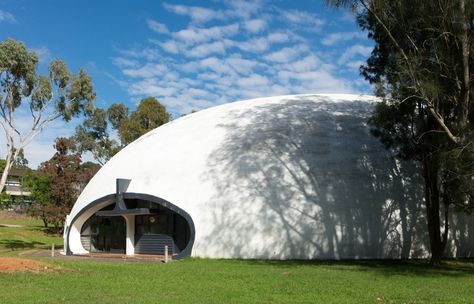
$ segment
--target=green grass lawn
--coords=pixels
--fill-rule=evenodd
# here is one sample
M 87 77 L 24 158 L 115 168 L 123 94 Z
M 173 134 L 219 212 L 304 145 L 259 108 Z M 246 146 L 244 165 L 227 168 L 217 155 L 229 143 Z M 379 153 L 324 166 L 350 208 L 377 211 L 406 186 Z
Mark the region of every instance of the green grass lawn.
M 43 260 L 63 269 L 57 272 L 0 274 L 0 303 L 207 303 L 474 303 L 474 260 L 447 261 L 441 267 L 432 268 L 424 261 L 362 261 L 324 262 L 229 260 L 192 259 L 166 264 L 157 263 L 103 262 L 80 261 L 58 258 Z M 17 238 L 22 241 L 46 243 L 61 239 L 43 235 L 39 227 L 33 225 L 18 229 L 18 235 L 11 231 L 7 234 L 10 241 Z M 0 244 L 0 248 L 7 249 L 4 244 Z M 25 233 L 30 231 L 31 235 L 26 237 Z M 22 252 L 16 248 L 15 253 Z M 0 237 L 3 242 L 4 233 Z
M 20 228 L 14 227 L 4 227 L 0 226 L 0 254 L 4 256 L 16 256 L 25 251 L 25 250 L 42 249 L 49 249 L 54 242 L 56 247 L 62 246 L 63 242 L 61 236 L 52 234 L 46 234 L 41 220 L 33 219 L 23 216 L 13 217 L 15 216 L 6 216 L 7 212 L 0 212 L 0 224 L 7 224 L 20 225 L 25 226 Z

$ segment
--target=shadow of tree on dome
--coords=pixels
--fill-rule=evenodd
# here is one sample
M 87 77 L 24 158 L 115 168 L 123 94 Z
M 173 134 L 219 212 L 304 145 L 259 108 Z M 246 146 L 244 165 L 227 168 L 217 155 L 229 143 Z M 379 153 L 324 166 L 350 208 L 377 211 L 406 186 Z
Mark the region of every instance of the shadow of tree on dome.
M 208 171 L 202 178 L 212 181 L 218 192 L 214 200 L 224 202 L 212 210 L 213 231 L 205 236 L 209 250 L 219 251 L 230 257 L 287 259 L 330 258 L 342 259 L 350 258 L 413 258 L 426 256 L 428 248 L 422 186 L 421 179 L 414 164 L 395 160 L 374 137 L 370 136 L 367 122 L 373 104 L 362 101 L 334 101 L 329 99 L 316 102 L 303 96 L 241 110 L 233 110 L 230 114 L 229 123 L 219 125 L 226 133 L 225 141 L 208 158 Z M 447 251 L 449 256 L 472 256 L 474 252 L 474 222 L 465 216 L 453 217 L 451 228 L 452 241 Z

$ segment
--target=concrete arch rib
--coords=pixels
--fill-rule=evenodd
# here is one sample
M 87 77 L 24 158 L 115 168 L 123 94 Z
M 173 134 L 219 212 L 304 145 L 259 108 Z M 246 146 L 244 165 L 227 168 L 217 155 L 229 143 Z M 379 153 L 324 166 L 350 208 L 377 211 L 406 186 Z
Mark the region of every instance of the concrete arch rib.
M 182 216 L 187 222 L 189 229 L 189 241 L 184 249 L 173 257 L 175 259 L 182 259 L 191 255 L 195 237 L 195 226 L 192 217 L 184 210 L 162 198 L 147 194 L 141 193 L 130 193 L 123 193 L 123 199 L 138 199 L 150 201 L 168 209 Z M 87 207 L 82 209 L 72 220 L 65 233 L 67 237 L 65 252 L 69 255 L 73 254 L 71 247 L 71 231 L 80 232 L 82 226 L 86 220 L 101 208 L 114 203 L 115 198 L 115 194 L 109 194 L 98 199 L 90 203 Z M 80 243 L 80 240 L 72 240 L 74 241 Z

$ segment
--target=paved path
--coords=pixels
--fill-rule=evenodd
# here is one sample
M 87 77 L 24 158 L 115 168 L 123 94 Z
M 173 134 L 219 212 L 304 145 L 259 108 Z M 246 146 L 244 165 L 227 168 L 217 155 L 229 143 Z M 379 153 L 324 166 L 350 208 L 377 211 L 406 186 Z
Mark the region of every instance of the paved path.
M 58 249 L 55 252 L 54 259 L 67 260 L 85 261 L 94 262 L 101 262 L 124 263 L 159 263 L 163 262 L 163 256 L 157 255 L 142 255 L 128 256 L 121 254 L 100 254 L 78 255 L 71 255 L 69 256 L 61 255 Z M 23 253 L 22 256 L 28 257 L 51 258 L 51 250 L 35 250 Z
M 8 224 L 6 224 L 0 223 L 0 227 L 5 227 L 14 228 L 18 228 L 25 227 L 24 225 Z

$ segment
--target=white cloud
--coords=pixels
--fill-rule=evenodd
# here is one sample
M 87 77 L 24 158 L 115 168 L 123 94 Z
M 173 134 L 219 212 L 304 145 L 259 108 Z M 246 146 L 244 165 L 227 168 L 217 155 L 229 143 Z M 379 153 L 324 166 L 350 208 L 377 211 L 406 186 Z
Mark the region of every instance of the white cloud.
M 246 89 L 251 88 L 255 89 L 256 88 L 268 86 L 270 82 L 267 78 L 267 77 L 257 74 L 253 74 L 246 77 L 241 77 L 238 79 L 237 84 L 239 87 L 248 88 Z
M 29 167 L 35 168 L 42 162 L 49 160 L 55 152 L 53 146 L 54 142 L 57 137 L 68 137 L 73 135 L 75 131 L 75 126 L 79 125 L 80 119 L 77 118 L 67 123 L 59 119 L 53 121 L 46 125 L 46 126 L 24 149 L 25 156 L 29 163 Z M 16 115 L 15 121 L 17 127 L 22 133 L 24 135 L 31 129 L 32 121 L 31 115 L 30 115 L 28 110 L 24 107 L 20 107 L 15 111 Z M 3 130 L 0 133 L 0 154 L 3 159 L 6 155 L 5 138 Z
M 217 41 L 210 43 L 206 43 L 198 45 L 190 50 L 185 52 L 185 55 L 191 57 L 203 57 L 208 56 L 208 55 L 217 53 L 219 54 L 223 54 L 226 52 L 226 48 L 223 42 L 219 41 Z
M 213 97 L 214 95 L 207 91 L 202 89 L 192 88 L 191 88 L 187 90 L 187 93 L 194 98 L 198 97 L 202 98 L 206 98 Z
M 239 28 L 238 24 L 234 23 L 229 25 L 221 26 L 216 26 L 208 28 L 202 28 L 190 27 L 186 29 L 173 33 L 172 32 L 172 36 L 177 39 L 190 43 L 197 43 L 204 42 L 212 40 L 217 40 L 237 34 Z
M 355 23 L 356 21 L 356 13 L 350 10 L 345 10 L 343 13 L 343 14 L 340 19 L 341 20 L 346 22 L 350 22 Z
M 298 56 L 302 54 L 303 52 L 307 51 L 307 47 L 304 45 L 300 45 L 302 44 L 291 47 L 285 47 L 277 51 L 271 53 L 263 57 L 265 60 L 275 62 L 284 63 L 292 61 Z
M 323 39 L 322 38 L 321 43 L 327 46 L 331 46 L 338 43 L 354 39 L 362 39 L 366 38 L 366 34 L 362 32 L 336 32 L 330 34 Z
M 253 33 L 257 33 L 263 31 L 267 26 L 267 22 L 263 19 L 253 19 L 249 20 L 244 20 L 244 28 L 248 31 Z
M 37 54 L 37 55 L 39 59 L 39 63 L 42 64 L 47 64 L 51 59 L 51 53 L 49 49 L 47 47 L 42 46 L 40 47 L 31 49 Z
M 180 77 L 179 73 L 178 73 L 174 71 L 168 71 L 168 72 L 163 75 L 162 74 L 162 79 L 166 81 L 178 81 Z
M 301 58 L 296 58 L 295 61 L 294 61 L 280 65 L 279 65 L 273 68 L 277 71 L 279 70 L 283 70 L 297 72 L 306 72 L 318 69 L 323 68 L 324 66 L 322 62 L 317 56 L 313 54 L 310 54 L 305 57 Z
M 235 46 L 237 47 L 243 51 L 247 52 L 260 53 L 265 51 L 269 49 L 270 45 L 265 37 L 258 37 L 260 38 L 255 38 L 245 41 L 235 41 Z
M 17 22 L 15 18 L 11 13 L 1 10 L 0 11 L 0 24 L 1 22 L 10 23 L 17 23 Z
M 123 78 L 115 81 L 121 85 L 135 101 L 146 96 L 157 96 L 173 114 L 188 113 L 192 110 L 246 98 L 286 94 L 336 92 L 350 92 L 364 87 L 360 82 L 352 81 L 351 76 L 343 75 L 342 71 L 358 75 L 354 68 L 368 50 L 363 41 L 346 49 L 342 54 L 317 48 L 323 43 L 328 46 L 353 39 L 364 39 L 363 34 L 350 31 L 334 33 L 329 32 L 324 36 L 307 32 L 320 30 L 326 22 L 315 14 L 302 10 L 282 10 L 271 3 L 259 1 L 234 0 L 220 3 L 227 8 L 221 10 L 164 3 L 165 8 L 172 13 L 191 18 L 179 30 L 170 31 L 167 24 L 163 24 L 151 19 L 146 20 L 148 27 L 158 33 L 168 36 L 148 39 L 156 48 L 146 46 L 141 48 L 136 47 L 130 51 L 121 51 L 120 57 L 114 58 L 114 63 L 121 69 Z
M 125 75 L 134 78 L 149 78 L 157 76 L 161 76 L 167 73 L 168 71 L 167 67 L 165 65 L 161 64 L 155 64 L 149 63 L 139 68 L 131 68 L 125 69 L 121 72 Z
M 113 63 L 120 68 L 134 68 L 138 66 L 139 64 L 140 63 L 136 60 L 133 60 L 121 57 L 114 57 L 113 59 Z
M 279 78 L 285 86 L 291 87 L 295 91 L 301 93 L 305 92 L 307 93 L 316 92 L 322 93 L 337 92 L 352 92 L 351 84 L 347 81 L 341 81 L 341 79 L 334 77 L 330 72 L 323 70 L 318 70 L 314 71 L 302 72 L 281 71 L 277 74 Z
M 217 73 L 224 74 L 234 74 L 236 73 L 234 69 L 228 65 L 222 60 L 215 57 L 210 57 L 200 61 L 200 67 L 207 69 L 209 69 Z
M 151 61 L 157 60 L 161 58 L 162 57 L 159 51 L 158 50 L 147 47 L 146 47 L 142 49 L 126 50 L 117 50 L 125 56 L 127 56 L 138 59 L 143 59 Z
M 366 62 L 362 60 L 354 60 L 356 61 L 351 61 L 347 63 L 346 62 L 346 66 L 352 69 L 354 69 L 358 70 L 361 66 L 366 64 Z
M 267 38 L 269 42 L 274 43 L 280 43 L 290 41 L 288 33 L 276 32 L 274 33 L 269 34 Z
M 24 154 L 28 162 L 28 166 L 32 168 L 37 168 L 41 163 L 46 161 L 52 158 L 56 152 L 53 146 L 55 140 L 49 141 L 51 140 L 41 140 L 41 138 L 37 138 L 36 140 L 32 142 L 27 146 L 26 146 L 24 150 Z
M 147 19 L 146 21 L 149 28 L 155 32 L 158 33 L 162 34 L 166 34 L 170 32 L 169 31 L 166 25 L 162 23 L 157 22 L 151 19 Z
M 322 26 L 326 23 L 325 20 L 320 18 L 314 14 L 305 11 L 297 10 L 287 10 L 279 9 L 280 14 L 282 19 L 289 23 L 299 25 L 311 30 L 316 31 L 320 30 Z
M 235 16 L 245 19 L 251 18 L 251 16 L 259 14 L 262 9 L 264 5 L 264 1 L 260 0 L 232 0 L 225 3 L 230 6 L 230 10 L 228 11 L 228 15 Z
M 368 57 L 372 51 L 372 47 L 365 46 L 363 45 L 358 44 L 350 47 L 346 49 L 337 62 L 339 64 L 345 64 L 350 60 L 355 57 L 358 56 Z
M 224 12 L 201 7 L 194 6 L 174 5 L 166 3 L 163 3 L 163 6 L 169 11 L 176 14 L 190 17 L 193 23 L 204 23 L 212 20 L 225 18 Z
M 216 57 L 211 57 L 203 59 L 199 61 L 194 62 L 190 62 L 182 66 L 184 72 L 199 72 L 198 77 L 203 79 L 219 81 L 222 75 L 228 75 L 237 76 L 238 74 L 242 75 L 246 75 L 251 73 L 255 67 L 262 66 L 259 62 L 243 58 L 239 55 L 233 55 L 225 59 L 220 59 Z
M 245 75 L 251 73 L 254 67 L 260 66 L 259 62 L 252 60 L 245 59 L 240 56 L 236 55 L 225 60 L 226 64 L 230 65 L 237 73 Z
M 163 100 L 163 104 L 169 109 L 173 112 L 173 111 L 184 114 L 189 114 L 194 110 L 198 110 L 210 107 L 216 105 L 216 102 L 210 102 L 208 96 L 207 98 L 203 98 L 193 95 L 192 92 L 183 91 L 179 96 L 174 97 L 170 97 L 165 100 Z
M 169 40 L 165 42 L 162 42 L 154 40 L 152 42 L 156 43 L 157 44 L 164 50 L 167 52 L 171 53 L 176 54 L 180 51 L 181 47 L 175 40 Z
M 164 85 L 154 78 L 148 78 L 132 83 L 128 86 L 127 90 L 131 95 L 146 96 L 157 96 L 164 97 L 171 96 L 177 92 L 177 89 L 173 87 Z

